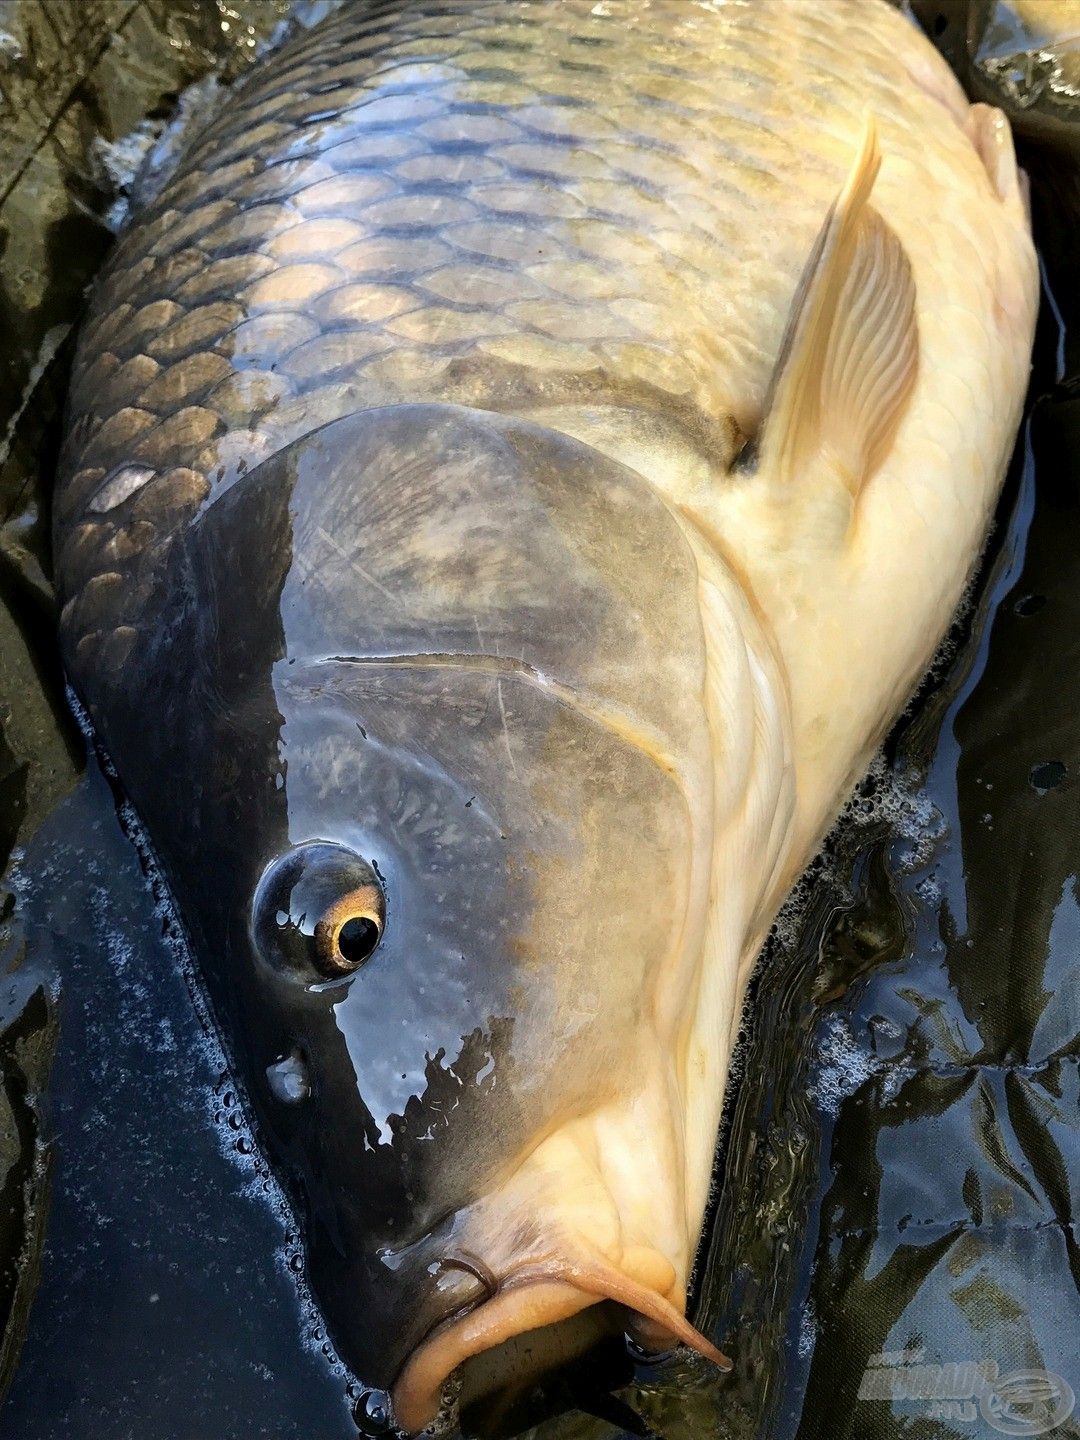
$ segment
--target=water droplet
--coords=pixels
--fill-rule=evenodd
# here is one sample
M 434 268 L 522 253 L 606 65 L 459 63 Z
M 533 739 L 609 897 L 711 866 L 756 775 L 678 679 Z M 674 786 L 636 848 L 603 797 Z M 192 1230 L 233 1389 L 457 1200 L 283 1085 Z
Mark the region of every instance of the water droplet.
M 297 1104 L 307 1099 L 310 1094 L 310 1081 L 307 1070 L 302 1058 L 296 1050 L 292 1053 L 268 1066 L 266 1073 L 269 1087 L 276 1099 L 285 1104 Z
M 387 1392 L 375 1388 L 362 1392 L 353 1409 L 353 1419 L 362 1435 L 374 1437 L 382 1436 L 392 1429 L 391 1422 L 390 1401 Z
M 1035 593 L 1029 593 L 1018 598 L 1013 604 L 1013 612 L 1022 617 L 1027 617 L 1033 615 L 1043 608 L 1046 602 L 1046 596 Z
M 1062 762 L 1057 760 L 1051 760 L 1037 765 L 1032 768 L 1029 777 L 1029 782 L 1034 790 L 1041 795 L 1059 787 L 1066 778 L 1068 773 L 1066 765 Z

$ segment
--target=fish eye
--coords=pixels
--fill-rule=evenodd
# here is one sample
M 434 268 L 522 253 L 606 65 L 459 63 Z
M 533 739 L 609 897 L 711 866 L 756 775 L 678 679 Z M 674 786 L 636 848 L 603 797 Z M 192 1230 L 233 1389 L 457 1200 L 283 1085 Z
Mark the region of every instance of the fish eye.
M 268 965 L 308 983 L 352 974 L 371 957 L 381 941 L 385 926 L 385 896 L 377 873 L 365 859 L 343 846 L 323 841 L 304 844 L 273 861 L 261 876 L 253 901 L 251 931 L 257 952 Z
M 363 963 L 375 949 L 381 937 L 381 932 L 377 919 L 365 914 L 349 918 L 338 930 L 335 941 L 337 953 L 346 964 L 356 966 Z
M 339 974 L 354 970 L 371 956 L 381 939 L 382 927 L 382 891 L 373 877 L 344 894 L 316 923 L 314 931 L 317 965 L 326 974 Z

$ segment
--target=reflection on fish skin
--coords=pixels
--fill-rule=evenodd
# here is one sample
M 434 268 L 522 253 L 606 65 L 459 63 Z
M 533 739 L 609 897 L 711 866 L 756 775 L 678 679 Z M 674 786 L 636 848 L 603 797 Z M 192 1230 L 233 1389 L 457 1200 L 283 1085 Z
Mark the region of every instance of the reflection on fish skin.
M 344 1356 L 417 1429 L 436 1409 L 442 1366 L 534 1319 L 629 1295 L 651 1342 L 675 1334 L 716 1355 L 682 1318 L 742 991 L 777 906 L 930 655 L 976 556 L 1019 412 L 1034 305 L 1034 263 L 1006 126 L 967 102 L 915 31 L 883 5 L 763 4 L 727 13 L 681 7 L 477 4 L 393 9 L 361 24 L 349 7 L 269 61 L 192 142 L 173 179 L 120 243 L 83 331 L 55 514 L 67 661 L 162 855 L 268 1133 L 310 1211 L 310 1270 Z M 273 962 L 251 934 L 308 933 L 285 905 L 250 916 L 266 866 L 314 842 L 351 849 L 382 885 L 386 922 L 375 950 L 340 977 Z M 505 1289 L 448 1332 L 432 1276 L 447 1243 L 480 1258 Z M 311 1081 L 308 1101 L 275 1098 L 267 1070 L 298 1049 Z M 122 559 L 106 547 L 135 520 L 142 545 Z

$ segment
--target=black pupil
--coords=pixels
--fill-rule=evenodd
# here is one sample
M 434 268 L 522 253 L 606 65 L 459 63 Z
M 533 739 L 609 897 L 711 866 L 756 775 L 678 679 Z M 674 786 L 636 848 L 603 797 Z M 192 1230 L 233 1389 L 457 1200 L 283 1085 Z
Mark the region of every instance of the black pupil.
M 340 928 L 337 939 L 337 945 L 342 958 L 350 965 L 359 965 L 369 958 L 378 943 L 380 932 L 377 923 L 369 917 L 363 916 L 349 919 Z

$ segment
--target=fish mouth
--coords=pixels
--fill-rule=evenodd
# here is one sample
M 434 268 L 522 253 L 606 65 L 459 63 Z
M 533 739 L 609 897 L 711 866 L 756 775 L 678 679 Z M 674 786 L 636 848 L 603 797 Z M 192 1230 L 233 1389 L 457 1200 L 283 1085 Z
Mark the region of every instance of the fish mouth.
M 440 1410 L 445 1382 L 467 1360 L 525 1333 L 556 1325 L 593 1305 L 610 1300 L 631 1310 L 630 1331 L 644 1349 L 662 1350 L 681 1342 L 725 1371 L 732 1369 L 731 1361 L 700 1333 L 668 1296 L 674 1284 L 673 1266 L 657 1252 L 643 1249 L 628 1253 L 619 1268 L 602 1261 L 550 1259 L 521 1265 L 497 1280 L 484 1265 L 484 1296 L 435 1325 L 408 1358 L 390 1390 L 395 1420 L 400 1429 L 413 1435 L 431 1424 Z M 475 1259 L 446 1258 L 444 1264 L 477 1273 Z

